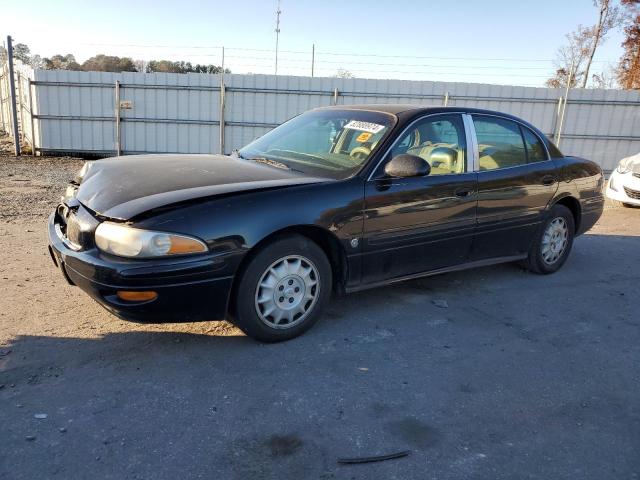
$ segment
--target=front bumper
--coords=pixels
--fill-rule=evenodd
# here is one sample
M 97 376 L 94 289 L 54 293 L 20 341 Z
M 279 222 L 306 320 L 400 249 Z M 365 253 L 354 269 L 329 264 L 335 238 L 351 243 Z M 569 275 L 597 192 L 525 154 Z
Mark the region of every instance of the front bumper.
M 123 259 L 105 254 L 94 247 L 79 252 L 66 243 L 56 227 L 56 213 L 50 216 L 48 224 L 49 250 L 53 261 L 70 284 L 76 285 L 112 313 L 123 319 L 150 323 L 219 320 L 226 318 L 229 298 L 232 286 L 234 266 L 237 262 L 236 255 L 230 253 L 166 259 L 141 260 Z M 133 291 L 155 291 L 158 298 L 144 302 L 132 302 L 120 300 L 116 294 L 120 290 Z
M 607 197 L 613 200 L 632 205 L 640 206 L 640 177 L 634 176 L 631 172 L 624 174 L 619 173 L 614 170 L 607 183 L 606 194 Z

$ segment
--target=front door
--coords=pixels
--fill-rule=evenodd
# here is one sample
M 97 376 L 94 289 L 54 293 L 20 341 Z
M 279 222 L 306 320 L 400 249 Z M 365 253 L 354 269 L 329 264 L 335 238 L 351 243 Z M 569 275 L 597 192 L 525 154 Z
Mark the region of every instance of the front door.
M 362 283 L 366 284 L 403 277 L 464 263 L 469 256 L 476 220 L 477 186 L 477 175 L 469 165 L 464 122 L 461 114 L 440 114 L 426 116 L 413 122 L 400 136 L 365 185 L 364 246 Z M 384 166 L 392 157 L 404 153 L 420 156 L 431 165 L 431 173 L 425 177 L 391 178 L 385 175 Z

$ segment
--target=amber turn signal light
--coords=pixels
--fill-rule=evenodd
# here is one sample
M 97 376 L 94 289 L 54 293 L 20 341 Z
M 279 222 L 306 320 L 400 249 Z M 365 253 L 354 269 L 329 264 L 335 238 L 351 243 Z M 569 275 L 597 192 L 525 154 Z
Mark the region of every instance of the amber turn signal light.
M 140 302 L 153 300 L 157 298 L 157 293 L 153 291 L 118 291 L 116 296 L 120 299 L 125 301 Z

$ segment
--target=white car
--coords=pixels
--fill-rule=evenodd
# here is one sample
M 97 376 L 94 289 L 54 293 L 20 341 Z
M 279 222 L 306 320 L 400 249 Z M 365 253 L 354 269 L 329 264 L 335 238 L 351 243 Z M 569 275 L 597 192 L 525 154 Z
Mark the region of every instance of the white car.
M 635 155 L 622 159 L 617 167 L 612 173 L 608 182 L 606 192 L 606 196 L 610 199 L 620 203 L 626 207 L 640 207 L 640 153 Z

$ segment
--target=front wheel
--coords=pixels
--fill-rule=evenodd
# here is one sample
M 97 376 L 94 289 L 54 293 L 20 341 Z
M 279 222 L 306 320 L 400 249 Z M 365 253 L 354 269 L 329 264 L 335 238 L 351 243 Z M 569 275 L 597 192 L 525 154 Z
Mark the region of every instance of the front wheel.
M 305 332 L 318 320 L 324 307 L 329 300 L 332 288 L 332 274 L 330 264 L 322 249 L 312 241 L 300 235 L 292 235 L 274 240 L 261 249 L 249 262 L 240 274 L 239 282 L 232 300 L 232 321 L 249 336 L 260 341 L 273 342 L 291 339 Z
M 531 271 L 541 274 L 547 274 L 556 272 L 565 262 L 571 250 L 575 233 L 575 223 L 572 212 L 566 207 L 562 205 L 556 205 L 551 208 L 547 219 L 532 244 L 526 262 L 526 267 Z

